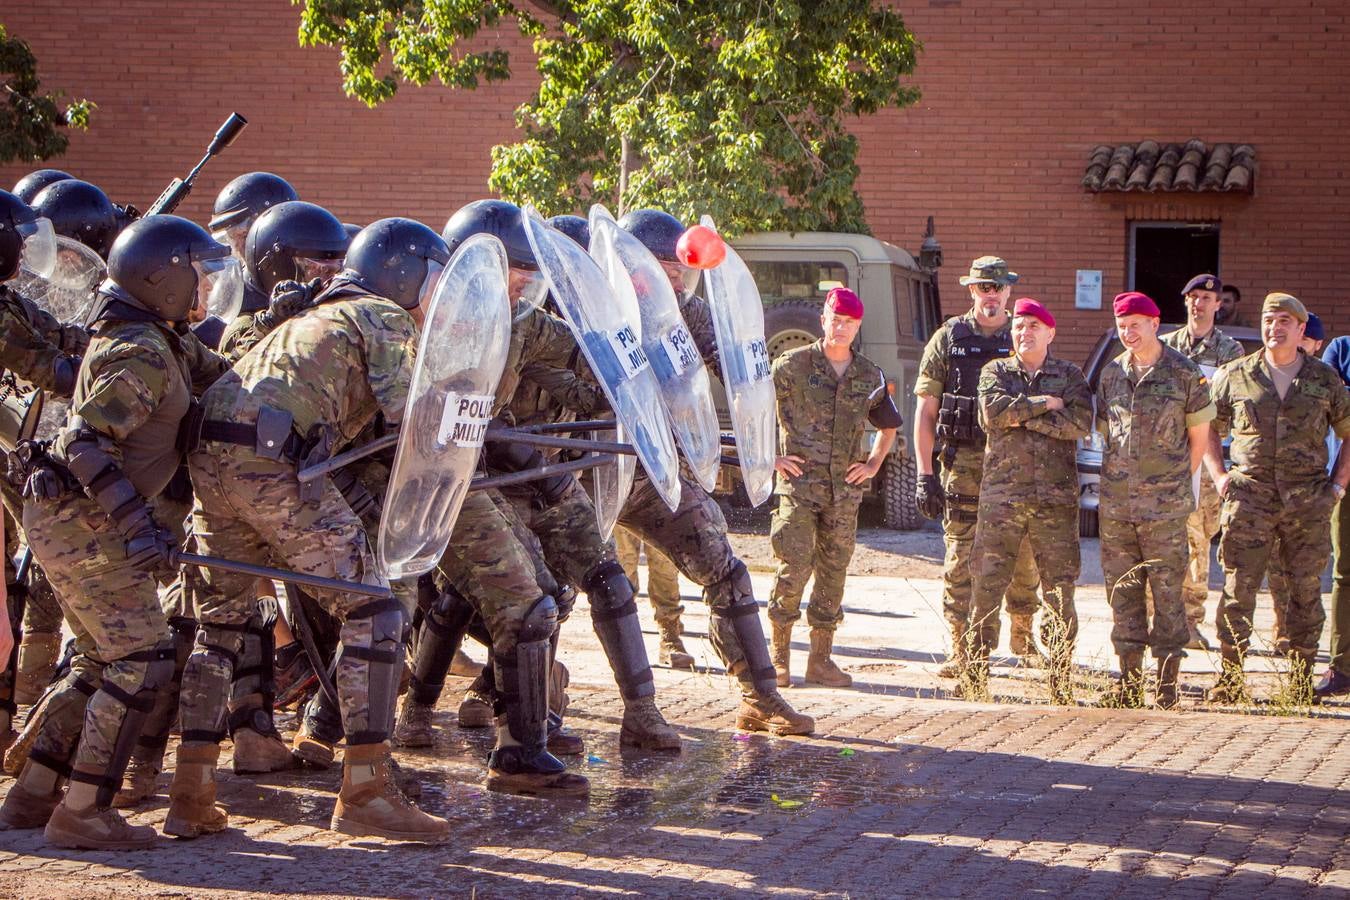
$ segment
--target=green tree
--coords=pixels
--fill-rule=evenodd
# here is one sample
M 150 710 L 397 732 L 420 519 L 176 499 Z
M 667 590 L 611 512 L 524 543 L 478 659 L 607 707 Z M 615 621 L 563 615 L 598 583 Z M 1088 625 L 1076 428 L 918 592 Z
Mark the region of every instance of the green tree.
M 71 126 L 87 130 L 90 114 L 95 104 L 84 99 L 69 104 L 63 114 L 57 103 L 60 94 L 41 93 L 36 58 L 25 41 L 8 34 L 4 26 L 0 24 L 0 82 L 5 102 L 0 105 L 0 162 L 43 160 L 64 153 L 68 145 L 66 130 Z
M 918 44 L 895 11 L 869 0 L 570 0 L 521 4 L 504 0 L 293 0 L 304 3 L 300 43 L 339 47 L 344 89 L 372 106 L 395 95 L 400 78 L 419 86 L 435 78 L 448 85 L 467 88 L 511 77 L 509 55 L 483 32 L 509 22 L 532 40 L 541 87 L 516 113 L 524 139 L 493 148 L 490 187 L 513 201 L 534 203 L 545 214 L 584 210 L 591 202 L 604 202 L 616 211 L 648 205 L 664 208 L 685 220 L 709 212 L 727 234 L 764 229 L 866 231 L 863 206 L 855 189 L 858 141 L 846 130 L 849 119 L 916 102 L 919 90 L 901 80 L 913 72 Z

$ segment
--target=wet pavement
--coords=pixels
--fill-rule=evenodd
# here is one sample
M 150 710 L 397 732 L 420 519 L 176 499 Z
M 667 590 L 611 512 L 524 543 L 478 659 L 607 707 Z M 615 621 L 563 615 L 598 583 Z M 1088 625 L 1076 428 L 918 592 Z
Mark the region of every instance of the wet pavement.
M 621 709 L 582 603 L 569 622 L 563 649 L 573 672 L 569 726 L 587 740 L 587 752 L 571 764 L 593 782 L 590 801 L 550 802 L 490 794 L 481 785 L 491 731 L 458 729 L 454 714 L 463 680 L 453 679 L 437 713 L 438 746 L 397 756 L 422 789 L 420 804 L 456 823 L 451 840 L 438 848 L 343 837 L 325 830 L 340 770 L 242 778 L 220 769 L 221 799 L 232 814 L 230 831 L 191 842 L 165 840 L 155 850 L 133 853 L 79 853 L 45 848 L 39 832 L 0 833 L 0 896 L 203 896 L 248 891 L 294 896 L 610 896 L 747 897 L 768 894 L 865 897 L 1069 894 L 1084 896 L 1350 896 L 1350 707 L 1329 707 L 1312 717 L 1216 712 L 1194 707 L 1179 713 L 1054 708 L 1036 702 L 1036 674 L 1003 668 L 994 692 L 1017 703 L 965 704 L 944 698 L 951 685 L 932 676 L 943 652 L 931 586 L 921 579 L 861 579 L 850 583 L 847 618 L 838 640 L 843 665 L 858 679 L 854 691 L 793 687 L 788 699 L 818 718 L 815 737 L 780 739 L 735 732 L 736 691 L 714 667 L 691 673 L 657 669 L 658 700 L 686 739 L 681 756 L 624 752 L 617 746 Z M 1101 657 L 1103 603 L 1086 590 L 1082 605 L 1087 625 L 1080 663 Z M 691 652 L 707 663 L 706 617 L 690 592 L 686 622 Z M 134 819 L 161 826 L 167 801 L 162 795 Z M 1198 656 L 1187 665 L 1193 694 L 1210 677 Z M 793 664 L 801 669 L 807 635 L 798 630 Z

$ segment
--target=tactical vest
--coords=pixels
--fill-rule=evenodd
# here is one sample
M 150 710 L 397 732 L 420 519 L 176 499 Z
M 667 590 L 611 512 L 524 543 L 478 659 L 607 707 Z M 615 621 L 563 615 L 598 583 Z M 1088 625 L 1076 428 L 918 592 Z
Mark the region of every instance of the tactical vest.
M 937 436 L 945 444 L 955 446 L 984 446 L 985 435 L 979 424 L 976 394 L 981 371 L 985 364 L 994 359 L 1007 357 L 1012 349 L 1010 330 L 1004 329 L 992 335 L 984 335 L 963 318 L 950 325 L 951 343 L 948 353 L 947 372 L 938 419 Z

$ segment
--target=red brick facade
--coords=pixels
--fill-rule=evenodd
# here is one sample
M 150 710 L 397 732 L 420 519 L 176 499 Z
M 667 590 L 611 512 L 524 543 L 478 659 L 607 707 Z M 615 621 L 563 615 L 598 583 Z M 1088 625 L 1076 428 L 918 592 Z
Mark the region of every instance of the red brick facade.
M 1267 289 L 1289 290 L 1325 316 L 1333 333 L 1350 332 L 1350 311 L 1336 291 L 1350 269 L 1350 245 L 1341 234 L 1350 222 L 1350 107 L 1343 96 L 1350 79 L 1346 7 L 1332 2 L 1247 0 L 1216 16 L 1153 0 L 1130 4 L 1065 0 L 1041 5 L 999 0 L 930 0 L 899 5 L 924 48 L 915 80 L 925 93 L 919 106 L 860 120 L 862 189 L 874 234 L 916 251 L 926 216 L 935 214 L 947 261 L 943 276 L 947 313 L 964 304 L 956 278 L 975 254 L 999 252 L 1025 277 L 1019 291 L 1046 300 L 1061 316 L 1060 352 L 1078 361 L 1108 322 L 1108 313 L 1072 311 L 1075 269 L 1102 270 L 1104 303 L 1126 287 L 1130 220 L 1218 222 L 1222 275 L 1242 286 L 1249 317 Z M 353 221 L 406 213 L 438 227 L 460 203 L 484 194 L 491 146 L 514 137 L 513 111 L 534 86 L 528 51 L 509 29 L 503 34 L 523 51 L 516 59 L 517 81 L 470 92 L 404 87 L 394 101 L 373 111 L 341 94 L 335 51 L 296 46 L 299 10 L 283 0 L 238 0 L 225 4 L 90 0 L 78 6 L 37 0 L 5 9 L 4 24 L 34 47 L 48 85 L 99 103 L 91 132 L 73 137 L 70 153 L 49 163 L 100 184 L 117 200 L 147 205 L 171 177 L 186 172 L 229 110 L 241 111 L 252 123 L 233 148 L 210 166 L 182 212 L 201 219 L 220 185 L 239 172 L 260 167 L 286 175 L 301 193 Z M 1091 147 L 1145 140 L 1184 141 L 1252 143 L 1259 155 L 1255 194 L 1087 194 L 1079 184 Z M 29 167 L 0 166 L 0 183 L 10 184 Z

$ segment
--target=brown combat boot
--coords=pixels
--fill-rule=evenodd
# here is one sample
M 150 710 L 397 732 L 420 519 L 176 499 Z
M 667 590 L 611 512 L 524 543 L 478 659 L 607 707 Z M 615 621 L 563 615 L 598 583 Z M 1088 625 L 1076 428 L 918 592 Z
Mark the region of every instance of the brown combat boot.
M 1287 654 L 1290 662 L 1289 674 L 1290 680 L 1290 701 L 1299 705 L 1311 705 L 1314 701 L 1314 671 L 1317 649 L 1293 650 Z
M 1181 655 L 1172 655 L 1158 662 L 1158 679 L 1156 691 L 1156 706 L 1161 709 L 1168 710 L 1175 709 L 1178 704 L 1178 686 Z
M 407 800 L 396 783 L 390 767 L 390 753 L 388 743 L 349 745 L 345 753 L 342 783 L 330 824 L 330 830 L 352 836 L 376 836 L 394 840 L 434 843 L 446 839 L 451 826 L 447 820 L 423 812 Z
M 1229 705 L 1242 703 L 1250 699 L 1245 682 L 1242 656 L 1237 648 L 1226 644 L 1221 644 L 1221 669 L 1215 685 L 1206 692 L 1206 701 L 1210 703 Z
M 1021 657 L 1039 654 L 1035 641 L 1032 614 L 1011 615 L 1010 649 L 1014 656 Z
M 399 746 L 412 748 L 429 747 L 434 745 L 434 733 L 432 725 L 433 705 L 416 702 L 410 692 L 404 699 L 393 737 L 393 743 Z
M 48 844 L 69 849 L 107 850 L 112 849 L 138 850 L 153 847 L 160 838 L 152 826 L 132 826 L 114 808 L 97 806 L 98 784 L 72 778 L 64 799 L 54 810 L 45 827 L 44 837 Z M 86 772 L 77 766 L 76 772 L 90 776 L 107 777 L 102 769 Z
M 170 787 L 170 804 L 164 827 L 165 834 L 188 839 L 224 830 L 228 822 L 226 811 L 216 803 L 216 789 L 215 772 L 219 760 L 220 748 L 217 744 L 182 745 L 177 749 L 175 774 Z
M 61 645 L 61 634 L 24 633 L 18 649 L 14 691 L 14 701 L 22 706 L 33 704 L 39 698 L 50 682 L 58 662 Z
M 938 677 L 945 678 L 960 678 L 966 667 L 967 645 L 966 628 L 959 626 L 952 626 L 952 649 L 947 662 L 937 672 Z
M 158 787 L 158 778 L 161 773 L 161 756 L 157 753 L 152 755 L 135 752 L 129 761 L 122 787 L 115 796 L 112 802 L 113 808 L 135 808 L 155 795 Z
M 694 658 L 687 650 L 682 640 L 680 623 L 678 619 L 672 622 L 668 621 L 658 623 L 660 638 L 658 653 L 659 662 L 672 668 L 684 670 L 693 670 L 695 662 Z
M 49 773 L 54 786 L 51 792 L 40 792 L 32 789 L 25 784 L 25 780 L 21 778 L 14 782 L 0 807 L 0 831 L 44 828 L 64 796 L 54 773 Z
M 656 705 L 653 697 L 649 696 L 626 701 L 620 737 L 620 745 L 650 750 L 681 752 L 681 742 L 679 734 L 669 725 Z M 550 740 L 550 750 L 554 749 Z
M 741 731 L 764 731 L 778 736 L 811 734 L 814 730 L 814 720 L 811 716 L 798 712 L 775 690 L 769 693 L 762 694 L 743 687 L 743 696 L 737 713 L 736 726 Z
M 1114 708 L 1139 709 L 1145 707 L 1145 696 L 1143 662 L 1144 654 L 1142 650 L 1128 650 L 1119 656 L 1120 676 L 1103 694 L 1100 705 Z
M 810 649 L 804 679 L 807 684 L 816 684 L 828 687 L 843 688 L 851 687 L 853 681 L 852 677 L 840 669 L 831 658 L 834 633 L 831 629 L 812 628 L 810 638 Z
M 260 774 L 294 769 L 299 767 L 300 762 L 277 734 L 264 734 L 249 728 L 239 728 L 234 731 L 233 771 L 237 774 Z
M 771 647 L 772 651 L 772 660 L 776 673 L 776 683 L 778 687 L 790 687 L 790 648 L 793 623 L 771 621 L 772 629 Z
M 483 669 L 482 665 L 474 660 L 462 649 L 456 649 L 449 670 L 449 674 L 458 677 L 476 677 Z
M 319 769 L 326 769 L 334 762 L 337 746 L 312 733 L 309 721 L 302 720 L 301 725 L 292 741 L 291 751 L 295 757 L 304 763 Z

